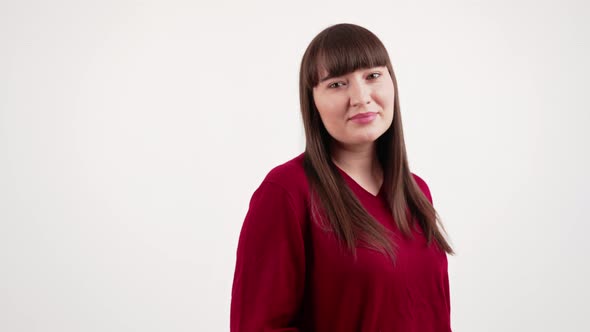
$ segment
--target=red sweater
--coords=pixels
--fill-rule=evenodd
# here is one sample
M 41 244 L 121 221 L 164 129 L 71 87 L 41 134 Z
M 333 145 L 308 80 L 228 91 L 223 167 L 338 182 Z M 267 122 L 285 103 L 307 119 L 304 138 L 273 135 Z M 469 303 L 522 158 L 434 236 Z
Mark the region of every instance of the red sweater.
M 357 262 L 347 253 L 340 250 L 335 236 L 311 222 L 308 209 L 309 188 L 303 167 L 303 154 L 271 170 L 253 195 L 240 233 L 231 302 L 230 327 L 232 332 L 294 331 L 335 332 L 376 332 L 383 331 L 418 332 L 450 332 L 450 303 L 446 253 L 433 243 L 428 247 L 420 229 L 414 232 L 414 239 L 405 238 L 397 229 L 381 192 L 376 197 L 364 189 L 342 170 L 338 170 L 366 210 L 381 223 L 397 235 L 397 262 L 394 266 L 386 255 L 364 248 L 357 248 Z M 432 202 L 428 187 L 421 178 L 413 174 L 421 189 Z

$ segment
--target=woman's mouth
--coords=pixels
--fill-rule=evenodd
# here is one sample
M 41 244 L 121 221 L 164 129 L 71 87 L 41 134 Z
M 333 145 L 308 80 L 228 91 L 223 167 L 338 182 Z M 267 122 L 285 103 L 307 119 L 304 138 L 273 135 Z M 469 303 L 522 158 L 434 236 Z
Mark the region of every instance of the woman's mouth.
M 376 112 L 366 112 L 364 113 L 360 113 L 350 118 L 350 120 L 356 123 L 364 124 L 372 122 L 375 118 L 376 118 L 377 114 Z

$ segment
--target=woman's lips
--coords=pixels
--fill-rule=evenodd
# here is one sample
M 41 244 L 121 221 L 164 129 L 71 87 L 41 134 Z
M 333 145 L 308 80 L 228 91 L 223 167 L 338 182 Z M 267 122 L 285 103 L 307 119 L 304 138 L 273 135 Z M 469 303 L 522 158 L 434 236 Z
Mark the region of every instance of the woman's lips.
M 366 112 L 364 113 L 360 113 L 350 118 L 350 120 L 357 123 L 364 124 L 368 123 L 372 121 L 376 118 L 377 114 L 378 113 L 370 112 Z

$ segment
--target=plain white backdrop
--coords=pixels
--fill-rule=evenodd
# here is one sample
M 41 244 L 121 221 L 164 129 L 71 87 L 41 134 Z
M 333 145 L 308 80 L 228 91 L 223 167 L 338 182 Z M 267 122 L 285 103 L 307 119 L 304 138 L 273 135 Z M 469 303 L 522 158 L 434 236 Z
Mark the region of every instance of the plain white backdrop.
M 28 1 L 2 1 L 0 5 L 0 331 L 228 331 L 230 298 L 238 236 L 251 195 L 269 169 L 303 152 L 304 140 L 298 101 L 298 69 L 305 47 L 324 27 L 343 22 L 359 24 L 373 31 L 387 46 L 398 80 L 402 115 L 411 170 L 429 183 L 435 205 L 446 226 L 457 255 L 449 258 L 453 331 L 458 332 L 487 331 L 590 331 L 589 205 L 590 201 L 590 109 L 588 99 L 590 68 L 590 6 L 584 1 L 299 1 L 295 2 L 103 1 Z

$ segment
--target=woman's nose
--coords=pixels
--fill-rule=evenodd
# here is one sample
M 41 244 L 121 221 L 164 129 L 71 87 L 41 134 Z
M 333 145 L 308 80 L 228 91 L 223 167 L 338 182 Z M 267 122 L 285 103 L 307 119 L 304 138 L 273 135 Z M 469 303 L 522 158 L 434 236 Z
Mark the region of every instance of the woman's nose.
M 349 90 L 350 106 L 355 107 L 370 103 L 370 88 L 363 82 L 354 82 L 349 85 Z

